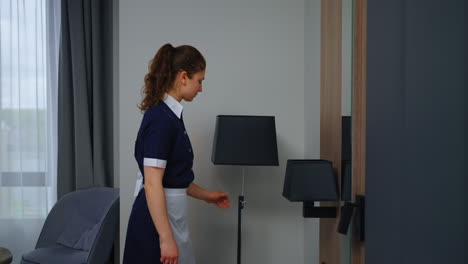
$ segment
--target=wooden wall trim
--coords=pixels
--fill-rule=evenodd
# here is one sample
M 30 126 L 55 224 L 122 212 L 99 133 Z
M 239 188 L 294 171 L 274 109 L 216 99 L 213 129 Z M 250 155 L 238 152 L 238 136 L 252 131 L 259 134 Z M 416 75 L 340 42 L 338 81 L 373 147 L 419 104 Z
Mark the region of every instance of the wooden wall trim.
M 366 52 L 367 30 L 367 0 L 354 0 L 354 16 L 353 57 L 353 101 L 352 124 L 352 196 L 354 200 L 356 195 L 365 195 L 365 181 L 366 177 L 365 173 L 366 161 Z M 352 264 L 365 264 L 365 244 L 356 240 L 353 235 L 352 246 Z
M 320 131 L 320 158 L 332 161 L 338 175 L 341 175 L 341 118 L 342 114 L 341 109 L 342 61 L 342 0 L 321 0 L 321 45 L 320 100 L 321 104 Z M 336 231 L 341 210 L 337 210 L 337 218 L 329 219 L 320 219 L 320 230 L 319 239 L 320 243 L 319 254 L 320 264 L 340 264 L 340 240 L 339 233 Z M 321 203 L 322 206 L 338 206 L 339 202 L 329 203 Z M 341 186 L 341 177 L 337 177 L 338 186 Z

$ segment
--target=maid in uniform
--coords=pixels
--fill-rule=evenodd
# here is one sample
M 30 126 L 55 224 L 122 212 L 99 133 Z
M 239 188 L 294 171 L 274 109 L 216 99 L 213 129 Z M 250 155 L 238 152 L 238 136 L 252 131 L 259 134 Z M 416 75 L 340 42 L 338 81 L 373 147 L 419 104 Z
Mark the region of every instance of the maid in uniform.
M 206 63 L 200 52 L 192 46 L 186 45 L 175 47 L 167 43 L 159 49 L 149 65 L 149 71 L 145 78 L 145 83 L 143 89 L 143 101 L 139 106 L 144 115 L 136 138 L 134 155 L 139 167 L 138 177 L 135 193 L 136 198 L 133 205 L 128 225 L 123 261 L 124 264 L 195 264 L 195 257 L 190 243 L 186 216 L 187 206 L 187 195 L 216 205 L 220 208 L 229 208 L 229 199 L 226 193 L 218 191 L 208 191 L 194 183 L 194 174 L 192 170 L 194 156 L 191 144 L 182 117 L 183 107 L 180 103 L 181 100 L 192 101 L 198 93 L 202 91 L 202 82 L 204 78 Z

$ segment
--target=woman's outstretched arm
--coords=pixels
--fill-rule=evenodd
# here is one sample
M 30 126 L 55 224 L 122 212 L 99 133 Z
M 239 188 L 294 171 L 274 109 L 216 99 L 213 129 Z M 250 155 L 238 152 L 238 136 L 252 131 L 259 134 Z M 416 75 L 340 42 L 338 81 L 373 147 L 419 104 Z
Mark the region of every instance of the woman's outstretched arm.
M 187 190 L 187 194 L 192 197 L 197 199 L 202 200 L 208 203 L 212 203 L 216 204 L 219 208 L 225 208 L 229 207 L 229 198 L 227 193 L 219 191 L 209 191 L 194 183 L 191 183 L 188 188 Z

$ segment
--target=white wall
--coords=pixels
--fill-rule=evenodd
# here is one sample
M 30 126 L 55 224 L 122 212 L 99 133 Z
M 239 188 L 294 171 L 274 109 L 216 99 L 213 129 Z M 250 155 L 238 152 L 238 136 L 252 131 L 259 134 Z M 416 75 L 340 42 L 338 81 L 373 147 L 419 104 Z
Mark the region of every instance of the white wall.
M 206 79 L 204 83 L 204 92 L 198 96 L 194 102 L 184 104 L 184 118 L 195 152 L 194 170 L 196 175 L 195 182 L 210 190 L 217 189 L 229 192 L 232 206 L 226 210 L 220 210 L 203 202 L 191 199 L 189 209 L 191 236 L 198 263 L 228 264 L 236 262 L 237 195 L 241 192 L 241 168 L 229 166 L 214 166 L 210 160 L 215 118 L 217 114 L 274 115 L 276 119 L 280 167 L 253 167 L 247 169 L 245 196 L 247 201 L 244 211 L 243 248 L 243 263 L 302 263 L 317 263 L 318 249 L 317 243 L 318 231 L 316 221 L 302 219 L 302 204 L 289 202 L 281 196 L 283 184 L 286 160 L 292 158 L 304 158 L 307 150 L 307 158 L 318 158 L 319 143 L 319 76 L 316 72 L 319 68 L 319 42 L 313 36 L 320 36 L 317 17 L 320 13 L 318 0 L 306 5 L 304 0 L 244 0 L 230 1 L 226 0 L 174 1 L 133 0 L 119 2 L 119 67 L 118 71 L 119 91 L 118 115 L 119 145 L 119 165 L 121 196 L 121 248 L 123 252 L 127 223 L 132 202 L 137 166 L 133 156 L 133 143 L 142 117 L 136 106 L 140 99 L 140 91 L 149 61 L 160 46 L 169 41 L 172 45 L 190 44 L 200 49 L 207 61 Z M 309 41 L 305 42 L 305 28 L 310 26 Z M 305 57 L 315 63 L 305 68 Z M 311 8 L 310 17 L 306 22 L 306 8 Z M 305 50 L 304 43 L 310 44 Z
M 305 126 L 305 136 L 304 140 L 305 148 L 305 158 L 310 159 L 320 159 L 320 43 L 321 7 L 320 0 L 309 1 L 305 0 L 305 44 L 305 81 L 304 100 L 305 118 L 304 122 Z M 304 218 L 304 243 L 305 263 L 318 263 L 319 257 L 319 219 L 309 218 Z
M 353 22 L 352 24 L 353 18 L 353 0 L 342 0 L 342 116 L 351 116 L 352 106 L 352 44 Z
M 120 171 L 119 161 L 120 157 L 119 153 L 120 135 L 119 131 L 120 123 L 120 119 L 119 110 L 120 106 L 119 97 L 120 88 L 119 57 L 119 0 L 112 0 L 113 15 L 113 19 L 112 23 L 113 29 L 112 35 L 113 41 L 112 40 L 113 46 L 113 63 L 112 78 L 114 90 L 113 93 L 113 102 L 114 100 L 113 109 L 114 113 L 113 118 L 113 123 L 114 129 L 113 133 L 114 147 L 114 187 L 119 189 L 120 185 Z

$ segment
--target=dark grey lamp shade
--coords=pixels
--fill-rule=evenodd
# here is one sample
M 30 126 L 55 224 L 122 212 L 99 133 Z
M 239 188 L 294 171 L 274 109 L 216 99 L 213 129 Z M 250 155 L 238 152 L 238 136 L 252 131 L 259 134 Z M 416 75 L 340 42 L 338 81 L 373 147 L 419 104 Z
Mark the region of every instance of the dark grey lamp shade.
M 216 125 L 214 138 L 212 155 L 211 159 L 214 164 L 219 165 L 245 165 L 268 166 L 279 166 L 278 157 L 276 133 L 274 116 L 250 116 L 228 115 L 218 115 L 216 121 Z
M 331 162 L 326 160 L 288 160 L 287 165 L 285 178 L 282 195 L 290 201 L 338 201 L 338 196 L 337 183 Z

